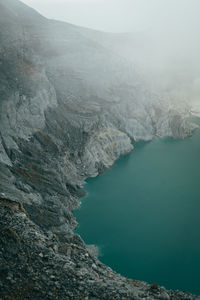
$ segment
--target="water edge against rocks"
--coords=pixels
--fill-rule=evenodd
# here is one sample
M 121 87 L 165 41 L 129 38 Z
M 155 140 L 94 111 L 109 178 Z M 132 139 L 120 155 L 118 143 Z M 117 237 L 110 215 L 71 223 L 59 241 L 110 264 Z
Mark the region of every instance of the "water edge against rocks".
M 100 252 L 100 260 L 121 274 L 134 279 L 147 281 L 151 283 L 157 283 L 169 289 L 177 289 L 200 294 L 199 280 L 200 276 L 200 231 L 200 220 L 199 215 L 200 203 L 200 131 L 199 129 L 194 132 L 193 136 L 183 140 L 176 140 L 171 138 L 155 139 L 151 142 L 136 142 L 134 151 L 130 154 L 119 159 L 112 168 L 102 175 L 88 180 L 86 186 L 87 196 L 81 199 L 82 205 L 75 213 L 79 226 L 77 230 L 87 244 L 95 244 L 99 246 Z

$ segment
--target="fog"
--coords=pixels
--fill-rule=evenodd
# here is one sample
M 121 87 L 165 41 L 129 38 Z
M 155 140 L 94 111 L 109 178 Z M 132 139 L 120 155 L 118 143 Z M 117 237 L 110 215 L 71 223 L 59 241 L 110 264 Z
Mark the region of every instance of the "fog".
M 23 2 L 38 10 L 40 13 L 49 18 L 61 20 L 78 25 L 94 29 L 115 33 L 121 33 L 116 37 L 113 45 L 113 49 L 134 63 L 148 82 L 150 87 L 163 93 L 167 93 L 177 99 L 184 99 L 184 101 L 198 101 L 200 90 L 200 41 L 199 36 L 200 20 L 199 16 L 200 8 L 200 0 L 23 0 Z M 122 39 L 122 32 L 126 34 Z
M 78 25 L 101 30 L 116 32 L 122 32 L 142 30 L 163 30 L 167 29 L 170 31 L 175 29 L 178 31 L 190 31 L 190 29 L 199 25 L 199 14 L 200 4 L 198 0 L 23 0 L 23 2 L 33 7 L 49 18 L 57 19 L 73 23 Z

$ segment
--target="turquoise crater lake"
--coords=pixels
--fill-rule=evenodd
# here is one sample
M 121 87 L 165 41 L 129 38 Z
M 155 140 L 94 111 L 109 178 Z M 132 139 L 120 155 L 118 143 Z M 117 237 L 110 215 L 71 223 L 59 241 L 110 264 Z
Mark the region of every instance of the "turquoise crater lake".
M 169 289 L 178 289 L 200 294 L 200 129 L 194 132 L 193 136 L 183 140 L 175 140 L 171 138 L 157 139 L 147 143 L 143 142 L 136 143 L 134 151 L 130 154 L 119 159 L 112 168 L 106 171 L 103 175 L 87 180 L 86 190 L 87 196 L 81 199 L 81 207 L 74 212 L 79 224 L 77 231 L 87 244 L 96 244 L 100 250 L 100 260 L 121 274 L 134 279 L 147 281 L 151 283 L 157 283 Z

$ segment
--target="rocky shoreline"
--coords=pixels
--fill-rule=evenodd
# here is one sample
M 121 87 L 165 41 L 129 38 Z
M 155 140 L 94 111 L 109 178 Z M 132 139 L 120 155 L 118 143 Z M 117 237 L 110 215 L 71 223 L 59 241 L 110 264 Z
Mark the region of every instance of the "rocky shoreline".
M 84 193 L 82 188 L 87 177 L 96 176 L 110 167 L 118 157 L 132 150 L 131 140 L 149 140 L 156 136 L 166 136 L 183 137 L 191 133 L 194 127 L 186 121 L 185 116 L 170 108 L 145 90 L 142 84 L 139 84 L 137 75 L 127 62 L 110 52 L 103 44 L 92 39 L 93 31 L 88 35 L 84 29 L 65 23 L 48 20 L 17 0 L 0 0 L 0 299 L 32 299 L 109 300 L 120 299 L 200 299 L 200 297 L 178 291 L 168 291 L 164 288 L 135 280 L 124 278 L 99 262 L 95 254 L 74 231 L 77 224 L 72 212 L 78 205 L 78 200 Z
M 32 222 L 23 207 L 16 202 L 4 199 L 0 199 L 1 208 L 0 212 L 1 216 L 0 227 L 1 225 L 1 235 L 0 239 L 1 247 L 1 270 L 0 291 L 1 299 L 57 299 L 92 300 L 103 299 L 107 300 L 112 299 L 182 299 L 198 299 L 200 297 L 178 291 L 167 291 L 164 287 L 160 287 L 156 284 L 151 285 L 141 281 L 125 278 L 116 273 L 108 267 L 99 262 L 96 256 L 86 246 L 79 236 L 74 234 L 63 237 L 58 239 L 57 234 L 48 233 Z

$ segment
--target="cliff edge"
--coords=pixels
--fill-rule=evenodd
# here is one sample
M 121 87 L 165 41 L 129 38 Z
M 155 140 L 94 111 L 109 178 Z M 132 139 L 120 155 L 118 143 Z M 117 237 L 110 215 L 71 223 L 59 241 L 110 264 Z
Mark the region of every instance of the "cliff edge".
M 191 133 L 193 126 L 187 123 L 185 116 L 168 107 L 166 103 L 146 90 L 142 80 L 130 63 L 106 47 L 102 38 L 98 41 L 96 32 L 65 23 L 49 20 L 17 0 L 0 0 L 0 299 L 72 299 L 76 300 L 147 299 L 200 299 L 200 297 L 177 291 L 168 291 L 164 288 L 122 277 L 100 262 L 93 252 L 74 231 L 77 224 L 72 212 L 78 205 L 78 200 L 84 193 L 82 188 L 87 177 L 96 176 L 110 167 L 119 156 L 128 153 L 133 149 L 132 140 L 149 140 L 156 136 L 166 136 L 183 137 Z

